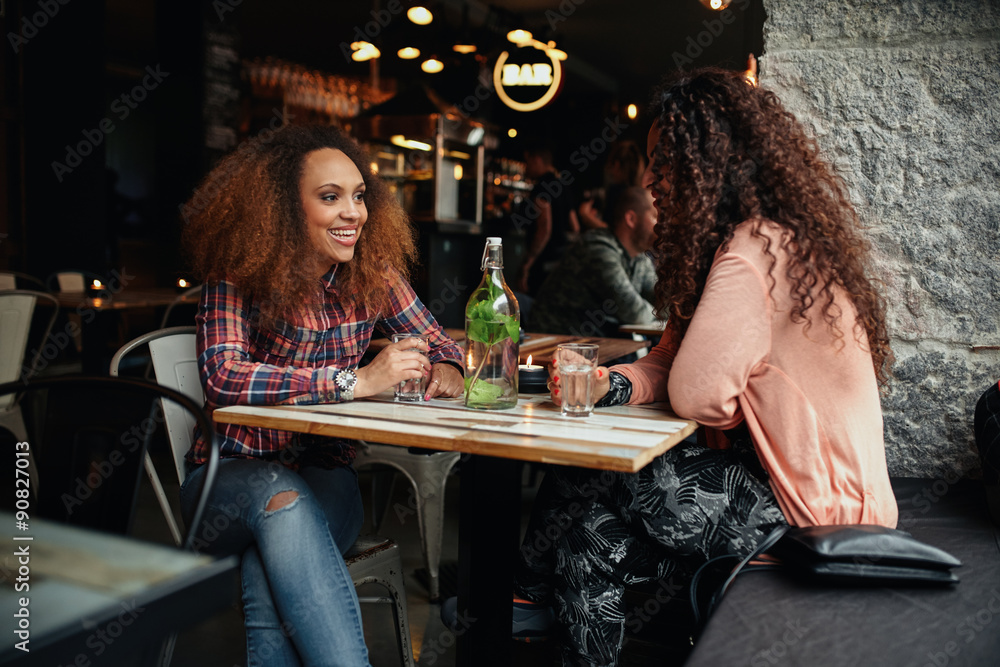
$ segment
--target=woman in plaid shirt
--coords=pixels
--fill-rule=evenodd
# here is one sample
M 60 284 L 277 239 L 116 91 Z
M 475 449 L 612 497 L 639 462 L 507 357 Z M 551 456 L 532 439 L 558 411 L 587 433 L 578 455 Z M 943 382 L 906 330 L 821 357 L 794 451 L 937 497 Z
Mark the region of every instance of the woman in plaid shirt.
M 412 231 L 404 212 L 383 182 L 372 173 L 369 160 L 355 141 L 332 127 L 299 126 L 257 136 L 218 164 L 182 210 L 186 221 L 185 244 L 205 284 L 197 316 L 199 364 L 208 407 L 336 402 L 376 394 L 404 380 L 430 373 L 428 396 L 458 396 L 463 392 L 462 349 L 445 334 L 405 280 L 415 252 Z M 363 515 L 350 440 L 301 436 L 274 430 L 218 424 L 223 459 L 200 535 L 207 552 L 242 553 L 242 579 L 249 665 L 368 665 L 356 593 L 342 556 L 358 536 Z M 193 505 L 208 448 L 200 437 L 187 455 L 189 471 L 181 492 L 186 509 Z M 387 346 L 366 367 L 358 367 L 376 327 L 384 333 L 410 332 L 428 335 L 429 345 L 413 339 Z

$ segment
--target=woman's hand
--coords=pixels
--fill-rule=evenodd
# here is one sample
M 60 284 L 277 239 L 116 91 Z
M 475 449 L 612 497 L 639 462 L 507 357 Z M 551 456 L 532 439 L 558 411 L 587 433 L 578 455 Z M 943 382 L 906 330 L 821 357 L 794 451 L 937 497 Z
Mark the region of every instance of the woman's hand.
M 433 364 L 430 378 L 424 398 L 425 401 L 438 396 L 449 398 L 460 396 L 464 391 L 464 379 L 462 375 L 453 365 L 445 363 Z
M 610 385 L 609 372 L 607 367 L 599 366 L 593 371 L 592 392 L 592 400 L 594 404 L 610 391 Z M 555 405 L 560 406 L 563 400 L 562 393 L 562 388 L 560 380 L 557 361 L 553 360 L 549 370 L 550 378 L 547 384 L 551 394 L 551 399 Z
M 396 385 L 403 380 L 416 379 L 431 372 L 431 364 L 427 356 L 428 344 L 418 338 L 407 338 L 398 342 L 389 344 L 366 366 L 357 369 L 357 384 L 353 393 L 356 398 L 372 396 Z

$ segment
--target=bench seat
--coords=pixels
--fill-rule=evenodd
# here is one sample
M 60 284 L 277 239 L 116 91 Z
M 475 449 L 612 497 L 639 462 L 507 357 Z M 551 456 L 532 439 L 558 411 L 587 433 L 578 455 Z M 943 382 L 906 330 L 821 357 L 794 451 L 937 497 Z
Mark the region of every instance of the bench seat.
M 893 486 L 900 510 L 900 527 L 926 543 L 940 547 L 962 561 L 963 566 L 955 570 L 962 582 L 950 588 L 893 587 L 867 588 L 810 584 L 776 571 L 748 572 L 738 577 L 708 623 L 685 665 L 691 667 L 798 665 L 811 667 L 860 665 L 932 667 L 1000 665 L 1000 532 L 987 516 L 983 484 L 970 480 L 894 479 Z

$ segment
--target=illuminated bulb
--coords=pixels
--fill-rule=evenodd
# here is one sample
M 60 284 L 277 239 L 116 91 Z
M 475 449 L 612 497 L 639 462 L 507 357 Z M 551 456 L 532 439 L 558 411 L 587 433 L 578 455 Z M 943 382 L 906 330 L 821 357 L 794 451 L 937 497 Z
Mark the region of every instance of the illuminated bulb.
M 185 288 L 189 286 L 189 282 L 182 278 L 179 278 L 177 282 L 177 286 L 181 288 Z
M 508 137 L 511 138 L 515 138 L 517 135 L 517 130 L 514 128 L 510 128 L 507 133 Z
M 397 54 L 399 58 L 408 60 L 413 59 L 419 57 L 420 53 L 419 49 L 412 47 L 405 47 L 398 50 Z
M 530 32 L 521 29 L 517 29 L 512 31 L 508 32 L 507 37 L 510 42 L 520 45 L 532 40 L 532 36 Z
M 703 5 L 708 8 L 715 11 L 719 11 L 724 9 L 729 6 L 732 0 L 699 0 Z
M 460 181 L 464 174 L 464 172 L 462 164 L 455 164 L 453 171 L 455 181 Z
M 360 41 L 351 43 L 351 47 L 354 52 L 352 54 L 352 59 L 358 62 L 361 62 L 380 57 L 381 53 L 374 45 L 368 42 Z
M 466 54 L 473 53 L 477 51 L 476 45 L 472 44 L 455 44 L 453 47 L 453 51 L 462 54 Z
M 101 281 L 97 279 L 92 280 L 92 285 L 94 289 L 99 289 L 103 287 L 103 285 Z
M 627 107 L 627 114 L 628 118 L 634 120 L 637 116 L 637 106 L 634 104 L 629 104 Z
M 421 63 L 421 68 L 424 72 L 429 73 L 437 73 L 443 70 L 443 63 L 435 58 L 431 58 Z
M 377 174 L 379 170 L 379 168 L 377 162 L 371 162 L 370 164 L 371 172 L 375 174 Z
M 414 140 L 408 139 L 403 135 L 399 134 L 400 135 L 393 135 L 390 139 L 390 143 L 397 146 L 416 150 L 427 151 L 431 151 L 433 147 L 427 143 Z
M 565 51 L 555 48 L 550 48 L 546 50 L 549 56 L 556 60 L 562 61 L 566 60 L 568 56 Z
M 418 25 L 427 25 L 431 23 L 433 19 L 433 15 L 426 7 L 420 6 L 414 6 L 407 10 L 407 17 L 414 23 Z

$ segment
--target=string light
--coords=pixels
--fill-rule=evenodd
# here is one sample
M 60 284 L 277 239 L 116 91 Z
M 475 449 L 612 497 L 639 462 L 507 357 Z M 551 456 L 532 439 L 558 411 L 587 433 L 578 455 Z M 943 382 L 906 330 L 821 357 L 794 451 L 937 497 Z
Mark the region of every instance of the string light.
M 433 14 L 425 7 L 418 5 L 407 9 L 407 16 L 410 21 L 418 25 L 429 25 L 433 20 Z
M 380 57 L 381 55 L 379 49 L 369 42 L 361 41 L 351 43 L 351 49 L 353 50 L 352 57 L 353 61 L 361 62 Z
M 412 47 L 405 47 L 397 50 L 397 56 L 402 59 L 407 59 L 405 60 L 414 59 L 420 56 L 420 52 L 418 48 Z
M 424 72 L 429 73 L 437 73 L 443 70 L 443 64 L 441 61 L 434 58 L 430 58 L 421 64 L 421 68 Z

